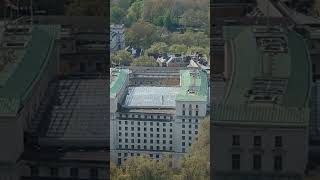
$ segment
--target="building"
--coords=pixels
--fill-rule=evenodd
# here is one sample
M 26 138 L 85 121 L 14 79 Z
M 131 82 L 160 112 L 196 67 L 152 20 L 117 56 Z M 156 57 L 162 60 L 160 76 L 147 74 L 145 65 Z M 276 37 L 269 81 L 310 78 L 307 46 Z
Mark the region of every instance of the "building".
M 107 24 L 104 17 L 88 16 L 38 16 L 34 17 L 35 24 L 54 24 L 61 25 L 61 45 L 59 67 L 59 75 L 80 74 L 86 74 L 91 73 L 95 74 L 97 72 L 103 73 L 106 68 L 107 70 L 107 63 L 106 58 L 108 55 L 108 47 L 107 46 L 108 42 L 106 37 L 108 37 Z
M 306 43 L 300 35 L 291 30 L 274 26 L 270 28 L 263 26 L 225 26 L 223 30 L 225 42 L 225 63 L 224 78 L 226 82 L 226 90 L 222 102 L 214 104 L 213 122 L 211 127 L 212 135 L 211 146 L 213 165 L 211 171 L 215 178 L 228 179 L 302 179 L 306 168 L 308 153 L 308 127 L 310 114 L 309 99 L 311 92 L 311 62 Z
M 130 83 L 131 78 L 139 78 L 134 71 L 126 69 L 112 69 L 110 76 L 111 80 L 110 93 L 110 108 L 111 116 L 110 133 L 111 137 L 110 142 L 110 160 L 118 164 L 122 164 L 129 156 L 139 156 L 144 154 L 156 159 L 160 159 L 167 154 L 171 154 L 174 159 L 179 159 L 190 150 L 191 145 L 197 138 L 199 124 L 203 118 L 207 115 L 207 108 L 209 100 L 208 95 L 208 79 L 205 71 L 197 69 L 186 69 L 178 71 L 179 75 L 180 83 L 176 85 L 171 84 L 169 85 L 161 84 L 156 82 L 152 85 L 144 84 L 135 85 Z M 158 77 L 158 81 L 162 81 L 161 79 L 165 74 L 165 68 L 157 68 L 153 71 L 151 67 L 150 72 L 154 73 L 139 72 L 140 76 L 143 74 L 142 78 L 146 79 L 148 76 L 152 78 Z M 160 69 L 163 73 L 158 73 Z
M 5 145 L 1 147 L 0 162 L 0 179 L 19 179 L 25 166 L 24 161 L 21 157 L 24 152 L 25 138 L 25 132 L 30 131 L 32 117 L 39 107 L 47 89 L 49 82 L 56 78 L 58 70 L 60 26 L 50 25 L 38 25 L 22 24 L 13 22 L 5 23 L 1 22 L 0 29 L 0 40 L 1 44 L 0 57 L 1 62 L 0 69 L 0 117 L 1 121 L 0 132 L 0 142 Z M 7 140 L 10 136 L 10 141 Z
M 111 25 L 110 32 L 110 51 L 111 53 L 116 51 L 119 50 L 125 49 L 125 39 L 124 30 L 124 26 L 123 24 L 121 25 Z

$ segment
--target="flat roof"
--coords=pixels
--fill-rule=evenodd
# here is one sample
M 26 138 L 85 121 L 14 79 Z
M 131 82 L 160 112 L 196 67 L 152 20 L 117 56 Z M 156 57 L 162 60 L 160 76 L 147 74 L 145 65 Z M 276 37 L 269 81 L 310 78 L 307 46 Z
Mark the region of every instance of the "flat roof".
M 194 70 L 180 70 L 180 82 L 181 88 L 178 95 L 177 96 L 176 100 L 179 101 L 207 101 L 208 93 L 208 79 L 206 71 L 201 70 L 197 69 L 192 69 Z
M 177 94 L 179 93 L 180 89 L 180 87 L 159 87 L 146 86 L 142 87 L 129 87 L 128 89 L 128 93 L 125 98 L 124 107 L 129 108 L 156 108 L 154 107 L 163 108 L 175 108 L 176 104 L 175 102 Z

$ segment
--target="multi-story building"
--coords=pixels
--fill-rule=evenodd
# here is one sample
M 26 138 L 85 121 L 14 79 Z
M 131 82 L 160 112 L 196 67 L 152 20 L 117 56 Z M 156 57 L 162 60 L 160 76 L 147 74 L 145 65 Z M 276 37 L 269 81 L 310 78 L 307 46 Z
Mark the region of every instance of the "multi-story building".
M 174 159 L 178 159 L 185 153 L 189 151 L 191 145 L 197 138 L 198 130 L 200 121 L 207 115 L 208 97 L 208 79 L 205 71 L 197 69 L 190 69 L 180 70 L 180 84 L 174 86 L 155 83 L 152 85 L 134 85 L 129 83 L 132 77 L 137 78 L 132 71 L 125 69 L 112 69 L 110 75 L 111 79 L 110 94 L 110 111 L 111 115 L 110 132 L 110 155 L 111 161 L 120 164 L 126 160 L 129 156 L 137 156 L 145 154 L 153 158 L 158 159 L 168 154 L 172 155 Z M 159 75 L 156 72 L 143 75 L 154 77 Z M 166 69 L 162 67 L 162 72 Z
M 311 62 L 306 43 L 300 35 L 291 30 L 279 27 L 251 26 L 225 26 L 223 31 L 225 42 L 225 69 L 224 73 L 226 89 L 222 101 L 214 105 L 213 122 L 211 128 L 212 134 L 211 147 L 213 163 L 211 171 L 214 178 L 247 179 L 255 178 L 260 179 L 302 179 L 306 168 L 308 153 L 308 127 L 310 114 L 309 105 L 309 99 L 311 91 Z
M 59 49 L 58 40 L 59 40 L 60 26 L 50 25 L 34 25 L 9 22 L 9 24 L 1 22 L 0 29 L 0 40 L 1 44 L 0 53 L 0 116 L 1 123 L 0 128 L 0 141 L 3 145 L 1 149 L 0 160 L 0 179 L 19 179 L 24 169 L 24 160 L 21 158 L 24 151 L 25 133 L 29 131 L 31 127 L 31 119 L 39 107 L 47 89 L 49 82 L 55 78 L 58 70 Z

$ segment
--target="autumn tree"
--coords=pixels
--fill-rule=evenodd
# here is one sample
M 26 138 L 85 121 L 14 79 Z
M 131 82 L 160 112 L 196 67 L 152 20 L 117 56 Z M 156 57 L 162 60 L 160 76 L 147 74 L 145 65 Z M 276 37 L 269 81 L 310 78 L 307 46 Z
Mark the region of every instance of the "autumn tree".
M 157 42 L 153 44 L 152 44 L 150 48 L 149 48 L 145 51 L 147 55 L 148 54 L 160 54 L 167 53 L 169 49 L 168 45 L 166 43 L 162 42 Z
M 173 44 L 175 45 L 171 45 L 169 49 L 170 53 L 177 54 L 186 54 L 188 50 L 188 47 L 186 45 L 180 44 Z
M 150 67 L 154 67 L 158 66 L 158 64 L 154 58 L 150 56 L 142 56 L 134 60 L 132 64 L 130 65 L 135 66 L 141 66 Z
M 132 63 L 133 59 L 132 55 L 128 52 L 125 50 L 121 50 L 119 51 L 118 51 L 111 55 L 111 60 L 115 63 L 119 65 L 125 66 L 129 66 Z
M 210 174 L 210 121 L 210 117 L 206 117 L 206 118 L 202 120 L 200 130 L 199 128 L 198 140 L 192 144 L 192 147 L 191 152 L 185 155 L 184 159 L 182 161 L 182 168 L 181 173 L 183 177 L 183 179 L 192 180 L 209 180 Z
M 158 28 L 152 24 L 142 21 L 140 21 L 134 24 L 129 28 L 125 31 L 126 40 L 126 44 L 136 48 L 141 48 L 145 49 L 150 47 L 153 43 L 161 41 L 161 37 L 162 31 L 160 28 Z

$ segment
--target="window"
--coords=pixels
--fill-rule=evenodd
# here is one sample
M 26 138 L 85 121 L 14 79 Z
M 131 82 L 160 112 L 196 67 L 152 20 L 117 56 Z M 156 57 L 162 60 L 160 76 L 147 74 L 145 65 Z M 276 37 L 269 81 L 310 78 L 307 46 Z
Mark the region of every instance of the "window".
M 119 136 L 122 136 L 122 134 L 123 133 L 119 132 Z
M 183 124 L 185 121 L 185 119 L 182 119 Z
M 232 170 L 239 170 L 240 168 L 240 154 L 232 154 Z
M 196 105 L 196 108 L 198 108 L 198 105 Z
M 120 166 L 121 162 L 121 158 L 118 158 L 118 163 Z
M 197 117 L 198 115 L 198 111 L 195 111 L 196 115 Z
M 147 135 L 148 134 L 144 133 L 144 137 L 147 137 Z
M 185 126 L 186 125 L 182 124 L 182 128 L 185 128 Z
M 140 120 L 138 123 L 137 121 L 137 125 L 140 125 Z
M 138 115 L 138 118 L 141 118 L 141 115 Z M 140 122 L 138 122 L 138 125 L 140 125 Z
M 166 134 L 163 134 L 163 138 L 166 138 Z
M 71 168 L 70 171 L 70 176 L 76 178 L 74 177 L 78 177 L 79 173 L 79 172 L 78 168 Z
M 182 108 L 185 108 L 185 104 L 181 105 L 184 107 Z
M 120 125 L 119 130 L 121 130 L 122 129 Z
M 93 178 L 97 178 L 98 176 L 98 169 L 96 168 L 91 168 L 90 171 L 90 177 Z
M 192 105 L 190 103 L 189 106 L 190 110 L 192 107 Z
M 182 134 L 185 134 L 185 130 L 182 130 Z
M 192 116 L 192 111 L 190 110 L 189 112 L 189 116 Z
M 146 124 L 148 123 L 144 122 L 144 126 L 148 125 Z
M 120 126 L 121 125 L 121 121 L 119 121 Z
M 182 136 L 182 140 L 185 140 L 185 136 Z
M 137 136 L 140 137 L 140 133 L 137 133 Z
M 166 144 L 166 140 L 163 140 L 163 144 Z
M 128 143 L 128 139 L 125 139 L 125 143 Z
M 163 150 L 166 151 L 166 146 L 163 146 Z
M 125 122 L 126 126 L 128 123 L 126 120 Z M 127 113 L 126 116 L 127 117 L 128 117 Z
M 50 168 L 50 175 L 54 177 L 57 177 L 58 175 L 58 168 Z
M 140 131 L 140 127 L 136 128 L 139 130 L 137 131 Z
M 153 122 L 150 122 L 150 126 L 153 126 Z
M 131 127 L 131 131 L 134 131 L 134 127 Z
M 128 130 L 128 127 L 125 127 L 125 130 Z
M 150 131 L 153 132 L 153 128 L 150 128 Z
M 167 129 L 163 128 L 163 132 L 166 132 L 166 130 Z
M 134 143 L 134 139 L 131 139 L 131 143 Z
M 166 126 L 166 123 L 163 123 L 163 126 Z
M 238 135 L 233 135 L 232 138 L 232 145 L 235 146 L 239 146 L 240 144 L 240 136 Z
M 182 113 L 182 115 L 185 115 L 185 110 L 183 110 Z
M 157 132 L 159 132 L 159 128 L 157 128 Z
M 137 142 L 140 143 L 141 141 L 142 140 L 138 139 Z
M 182 146 L 185 146 L 185 142 L 182 142 Z
M 182 152 L 186 152 L 184 147 L 183 149 L 182 147 Z
M 282 147 L 282 136 L 275 136 L 275 147 Z
M 134 121 L 131 121 L 131 125 L 134 125 Z M 134 117 L 134 115 L 131 116 Z
M 157 119 L 160 119 L 160 117 L 161 116 L 157 115 Z
M 282 157 L 279 155 L 278 155 L 274 157 L 274 170 L 277 171 L 281 171 L 282 169 Z
M 159 122 L 157 122 L 157 126 L 159 126 Z
M 125 133 L 126 138 L 128 135 L 128 133 Z
M 198 125 L 195 125 L 195 129 L 198 129 Z
M 259 146 L 260 148 L 261 144 L 261 136 L 254 136 L 254 146 Z
M 147 141 L 148 140 L 144 139 L 144 143 L 147 143 Z
M 150 143 L 153 143 L 153 139 L 150 139 Z
M 254 154 L 253 157 L 253 170 L 261 170 L 261 155 L 259 154 Z
M 122 139 L 119 139 L 119 143 L 123 142 L 122 141 Z

